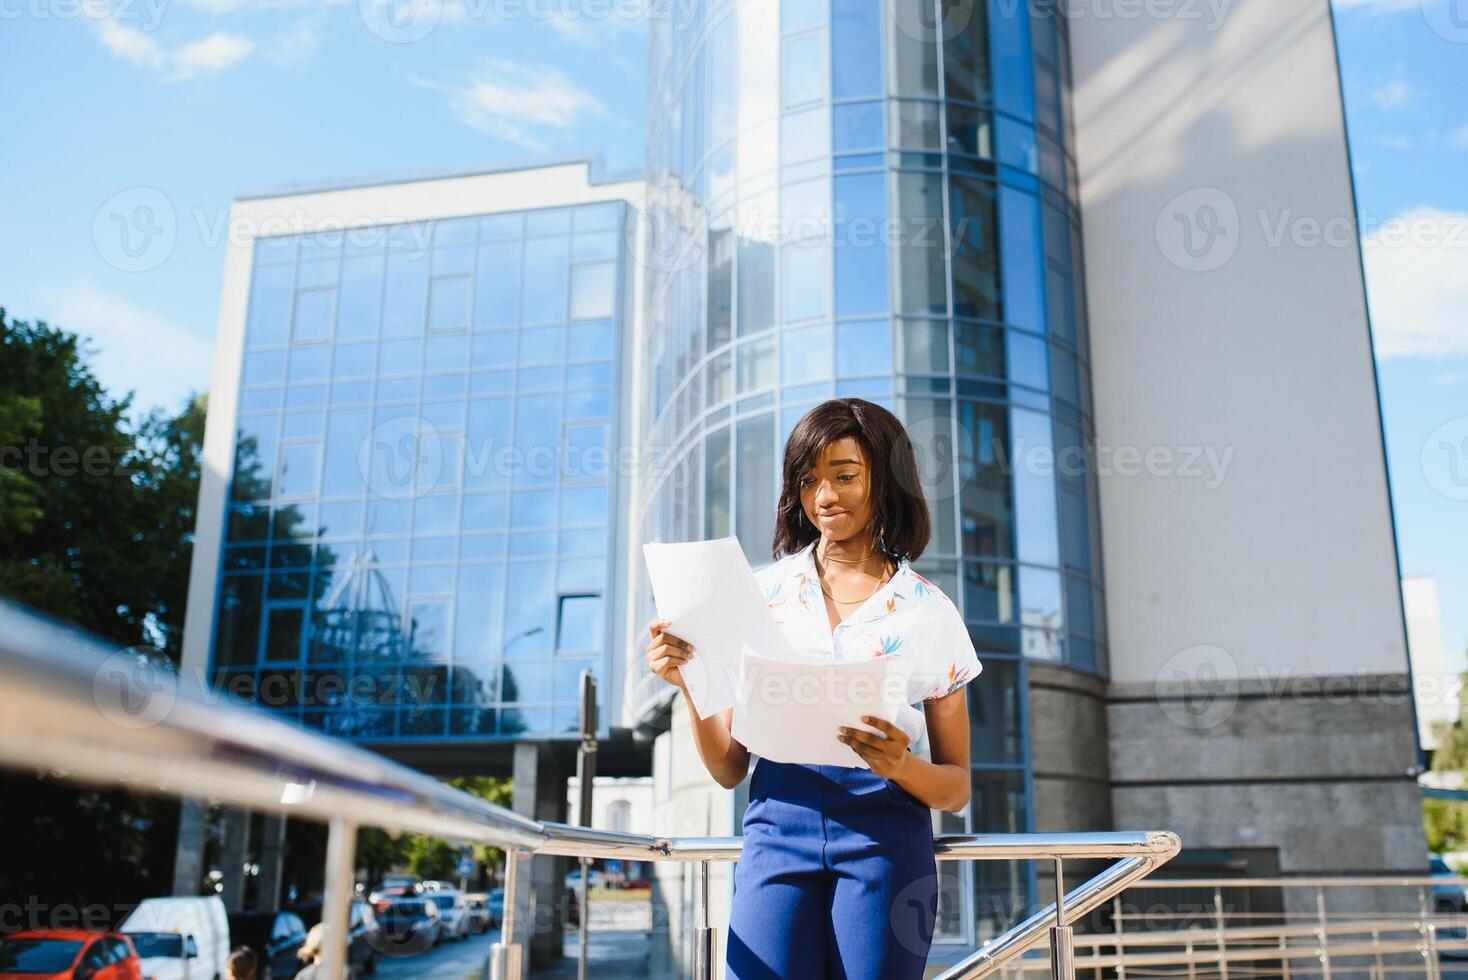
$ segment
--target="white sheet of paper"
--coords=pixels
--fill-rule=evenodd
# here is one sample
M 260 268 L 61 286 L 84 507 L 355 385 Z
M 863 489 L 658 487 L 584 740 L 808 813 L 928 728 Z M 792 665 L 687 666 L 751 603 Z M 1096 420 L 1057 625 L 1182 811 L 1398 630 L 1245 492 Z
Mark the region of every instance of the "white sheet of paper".
M 670 620 L 669 632 L 695 646 L 695 655 L 679 669 L 700 719 L 736 704 L 741 652 L 744 646 L 782 660 L 797 656 L 770 611 L 737 538 L 731 536 L 706 541 L 673 543 L 646 543 L 643 547 L 659 618 Z
M 751 752 L 776 762 L 870 768 L 860 755 L 837 738 L 840 725 L 880 734 L 880 729 L 858 719 L 867 714 L 892 722 L 905 699 L 905 680 L 886 657 L 839 661 L 796 654 L 777 659 L 762 657 L 750 649 L 743 650 L 739 698 L 732 718 L 731 735 Z

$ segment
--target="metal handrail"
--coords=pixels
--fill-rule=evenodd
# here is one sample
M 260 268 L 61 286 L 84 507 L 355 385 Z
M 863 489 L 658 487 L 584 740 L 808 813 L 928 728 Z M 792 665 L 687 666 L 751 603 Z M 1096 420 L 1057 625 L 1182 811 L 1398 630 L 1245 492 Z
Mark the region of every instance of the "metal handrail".
M 468 794 L 356 746 L 302 729 L 165 671 L 141 667 L 134 651 L 113 651 L 88 634 L 0 599 L 0 764 L 24 770 L 50 771 L 69 779 L 179 797 L 215 799 L 228 804 L 328 824 L 326 883 L 322 919 L 331 931 L 323 962 L 325 976 L 341 975 L 353 885 L 356 830 L 368 826 L 502 848 L 507 852 L 506 916 L 489 964 L 490 976 L 520 977 L 520 950 L 513 941 L 517 864 L 533 854 L 701 862 L 705 886 L 698 897 L 706 912 L 708 863 L 738 860 L 743 843 L 740 837 L 671 837 L 607 831 L 532 819 Z M 943 978 L 980 977 L 1043 940 L 1049 927 L 1056 976 L 1073 977 L 1068 956 L 1071 923 L 1176 855 L 1180 840 L 1169 832 L 941 835 L 935 838 L 936 859 L 1053 859 L 1058 887 L 1062 889 L 1064 859 L 1117 858 L 1115 864 L 982 947 L 977 953 L 941 974 Z M 703 914 L 700 941 L 709 950 L 713 933 Z M 713 968 L 704 956 L 705 976 Z

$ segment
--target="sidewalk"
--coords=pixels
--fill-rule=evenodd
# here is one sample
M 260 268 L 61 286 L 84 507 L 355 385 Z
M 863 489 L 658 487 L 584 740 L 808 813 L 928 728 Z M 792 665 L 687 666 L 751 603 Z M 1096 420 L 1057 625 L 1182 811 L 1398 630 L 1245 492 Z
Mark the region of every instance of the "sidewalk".
M 664 976 L 655 976 L 649 969 L 651 946 L 649 934 L 646 930 L 593 930 L 589 933 L 587 975 L 595 980 L 665 980 Z M 578 932 L 569 929 L 564 935 L 564 956 L 556 965 L 527 972 L 529 980 L 560 980 L 577 977 L 580 938 Z M 671 980 L 671 973 L 667 973 L 666 980 Z

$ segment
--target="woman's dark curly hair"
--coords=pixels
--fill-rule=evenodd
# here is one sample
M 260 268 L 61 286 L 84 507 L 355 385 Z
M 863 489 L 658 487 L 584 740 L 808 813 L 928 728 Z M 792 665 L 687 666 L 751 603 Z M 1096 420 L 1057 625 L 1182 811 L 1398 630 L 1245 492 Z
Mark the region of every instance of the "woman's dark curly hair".
M 822 536 L 805 515 L 800 498 L 800 479 L 816 465 L 826 446 L 847 436 L 856 438 L 870 465 L 870 499 L 874 509 L 873 520 L 878 550 L 894 560 L 917 561 L 931 537 L 931 517 L 922 489 L 912 440 L 900 420 L 883 406 L 857 397 L 829 399 L 811 409 L 796 424 L 785 446 L 781 494 L 778 501 L 772 549 L 775 560 L 796 552 Z

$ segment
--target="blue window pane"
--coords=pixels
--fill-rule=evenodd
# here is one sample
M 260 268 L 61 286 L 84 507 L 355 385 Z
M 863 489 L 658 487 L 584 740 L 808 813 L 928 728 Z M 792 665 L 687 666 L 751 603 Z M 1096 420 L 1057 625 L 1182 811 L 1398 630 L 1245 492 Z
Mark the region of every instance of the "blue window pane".
M 595 319 L 612 316 L 614 308 L 615 290 L 614 263 L 606 262 L 586 265 L 578 265 L 573 268 L 571 284 L 571 318 L 577 320 Z
M 558 566 L 557 586 L 562 592 L 585 591 L 598 591 L 606 588 L 607 568 L 605 559 L 563 559 Z
M 997 108 L 1027 120 L 1034 118 L 1033 96 L 1032 55 L 1029 24 L 1029 5 L 1016 6 L 1003 0 L 989 0 L 989 23 L 993 67 L 994 101 Z
M 416 601 L 409 604 L 409 648 L 405 655 L 409 658 L 434 659 L 446 659 L 449 654 L 449 637 L 448 633 L 449 603 L 445 601 L 434 601 L 426 602 Z M 427 691 L 426 687 L 419 690 Z
M 457 498 L 452 496 L 433 495 L 418 497 L 415 503 L 413 518 L 413 529 L 415 533 L 449 532 L 457 526 Z
M 518 239 L 524 234 L 524 214 L 519 212 L 506 214 L 488 215 L 479 219 L 479 232 L 481 241 L 494 241 Z
M 882 102 L 866 102 L 834 106 L 833 117 L 832 149 L 836 152 L 882 149 L 885 145 Z
M 608 475 L 610 460 L 608 441 L 608 426 L 579 424 L 567 427 L 566 438 L 567 447 L 566 458 L 562 471 L 563 479 L 570 480 L 605 479 Z
M 558 208 L 531 212 L 526 215 L 526 236 L 563 235 L 571 231 L 571 219 L 572 209 Z
M 517 242 L 483 244 L 479 250 L 474 307 L 474 324 L 477 329 L 499 326 L 509 326 L 518 322 L 521 257 L 521 244 Z
M 565 357 L 565 327 L 551 327 L 523 330 L 520 334 L 520 363 L 531 364 L 559 361 Z
M 562 557 L 600 557 L 606 554 L 606 529 L 564 530 L 560 534 L 559 552 Z
M 556 492 L 552 490 L 533 490 L 531 491 L 517 491 L 512 495 L 510 511 L 512 528 L 526 528 L 548 526 L 555 524 L 556 504 Z
M 1034 128 L 1001 115 L 995 119 L 995 131 L 998 147 L 998 159 L 1003 163 L 1023 170 L 1030 173 L 1038 173 L 1038 158 Z
M 596 650 L 601 647 L 603 601 L 601 596 L 562 596 L 558 630 L 557 651 L 576 652 Z
M 579 232 L 617 230 L 622 206 L 617 201 L 597 204 L 585 205 L 573 210 L 573 230 Z
M 332 332 L 335 302 L 335 290 L 330 288 L 301 290 L 296 295 L 292 341 L 305 342 L 329 339 Z
M 1060 564 L 1056 500 L 1055 475 L 1050 467 L 1021 467 L 1015 467 L 1014 480 L 1016 532 L 1018 556 L 1021 560 L 1055 567 Z M 1050 416 L 1041 413 L 1016 408 L 1011 410 L 1010 422 L 1014 446 L 1036 453 L 1038 458 L 1053 459 L 1053 441 Z
M 781 221 L 787 231 L 781 250 L 785 320 L 789 322 L 830 315 L 831 305 L 829 286 L 831 275 L 831 181 L 825 178 L 788 185 L 782 188 L 780 211 Z
M 337 259 L 330 261 L 302 261 L 297 273 L 297 289 L 324 287 L 334 287 L 337 283 L 339 274 L 340 264 Z
M 1016 383 L 1026 385 L 1041 390 L 1047 390 L 1049 373 L 1047 347 L 1042 338 L 1014 331 L 1004 331 L 1009 378 Z
M 840 98 L 882 94 L 882 48 L 881 39 L 882 3 L 878 0 L 832 0 L 833 98 Z
M 791 108 L 824 98 L 826 93 L 827 72 L 826 67 L 826 54 L 827 38 L 824 30 L 814 33 L 786 39 L 783 44 L 783 107 Z
M 552 689 L 552 669 L 549 661 L 530 661 L 504 665 L 500 682 L 501 698 L 506 703 L 545 701 L 550 700 Z M 522 646 L 517 651 L 517 658 L 523 650 Z M 548 652 L 538 650 L 537 654 Z
M 473 338 L 470 366 L 474 368 L 503 367 L 511 365 L 515 359 L 515 334 L 511 332 L 496 332 L 485 334 L 476 334 Z
M 288 364 L 288 379 L 293 384 L 321 381 L 328 377 L 328 368 L 331 352 L 328 347 L 296 348 L 290 352 Z
M 1044 330 L 1043 286 L 1043 259 L 1041 249 L 1039 203 L 1033 195 L 1008 187 L 1001 187 L 999 197 L 999 217 L 1002 242 L 1002 271 L 1004 318 L 1008 323 L 1037 331 Z
M 615 232 L 609 231 L 589 234 L 578 234 L 573 238 L 572 251 L 572 261 L 607 260 L 615 259 L 620 236 Z
M 821 105 L 813 108 L 786 114 L 781 121 L 781 135 L 780 148 L 782 163 L 786 165 L 828 156 L 831 149 L 831 108 Z
M 277 419 L 273 416 L 262 418 L 243 418 L 238 424 L 232 498 L 236 500 L 264 499 L 271 496 L 275 472 L 277 429 Z
M 563 369 L 559 366 L 551 367 L 529 367 L 519 369 L 516 373 L 516 385 L 519 392 L 534 391 L 545 391 L 551 389 L 558 389 L 562 387 Z
M 378 333 L 384 274 L 384 252 L 372 255 L 350 256 L 343 261 L 338 304 L 336 336 L 340 339 L 375 337 Z
M 941 176 L 922 173 L 898 173 L 896 207 L 898 244 L 892 252 L 897 265 L 895 312 L 945 314 L 947 309 L 946 269 L 944 260 L 943 193 Z M 961 226 L 954 222 L 952 226 L 956 237 Z
M 841 323 L 836 325 L 836 376 L 841 377 L 892 373 L 893 367 L 892 331 L 890 322 L 886 320 Z
M 325 435 L 325 412 L 321 410 L 307 410 L 287 413 L 283 418 L 282 431 L 282 438 L 288 440 L 306 437 L 320 437 Z
M 517 482 L 527 482 L 530 477 L 553 478 L 561 423 L 561 395 L 535 396 L 518 398 L 514 439 L 515 461 L 518 465 Z
M 425 346 L 425 367 L 429 372 L 464 371 L 469 354 L 469 339 L 467 335 L 430 337 Z M 434 379 L 425 391 L 425 397 L 434 396 L 444 396 L 454 393 L 446 388 L 440 379 Z
M 562 237 L 526 241 L 523 283 L 523 323 L 563 322 L 567 315 L 567 295 L 569 264 L 569 240 Z
M 477 227 L 477 219 L 471 218 L 460 218 L 458 219 L 446 219 L 435 222 L 433 233 L 433 242 L 435 246 L 472 244 L 476 241 Z
M 409 582 L 409 592 L 414 595 L 429 594 L 447 594 L 452 592 L 455 575 L 454 565 L 424 565 L 412 567 Z
M 827 11 L 829 0 L 785 0 L 781 4 L 781 33 L 789 33 L 825 24 L 828 15 Z
M 312 496 L 316 493 L 319 477 L 319 463 L 320 445 L 316 442 L 284 445 L 281 452 L 277 494 L 282 497 Z
M 364 445 L 369 436 L 371 418 L 368 409 L 342 411 L 333 411 L 329 417 L 325 450 L 323 493 L 328 496 L 360 494 L 364 486 L 364 477 L 361 466 Z
M 567 391 L 565 412 L 566 418 L 600 418 L 609 416 L 611 408 L 609 388 Z
M 392 340 L 383 341 L 380 346 L 380 374 L 385 375 L 416 374 L 421 370 L 423 345 L 420 339 Z
M 467 328 L 469 321 L 469 307 L 471 295 L 471 280 L 467 275 L 433 279 L 431 286 L 429 312 L 429 329 L 441 331 L 460 330 Z
M 562 489 L 561 498 L 560 523 L 566 525 L 606 525 L 608 517 L 607 498 L 608 492 L 606 487 L 567 487 Z
M 247 386 L 265 384 L 278 384 L 285 381 L 286 352 L 279 350 L 246 354 L 242 374 L 242 384 Z
M 832 367 L 832 335 L 830 326 L 785 331 L 782 336 L 782 384 L 799 384 L 831 377 Z
M 466 494 L 463 498 L 462 524 L 463 530 L 499 530 L 504 527 L 507 513 L 508 495 L 501 493 L 490 493 L 486 494 Z
M 566 383 L 568 387 L 589 386 L 603 386 L 611 384 L 611 366 L 609 362 L 596 362 L 598 363 L 568 364 L 566 371 Z M 583 349 L 574 342 L 584 338 L 576 333 L 573 327 L 572 349 L 579 357 Z M 610 337 L 609 327 L 607 332 Z
M 512 531 L 509 536 L 509 556 L 513 558 L 549 558 L 554 554 L 555 536 L 548 531 L 539 531 L 517 532 Z
M 510 435 L 511 403 L 508 398 L 474 400 L 469 403 L 466 423 L 464 483 L 466 487 L 502 487 L 509 481 L 510 469 L 504 451 Z
M 613 351 L 613 326 L 610 320 L 597 322 L 572 324 L 568 329 L 568 356 L 575 361 L 593 358 L 605 359 L 611 356 Z
M 549 654 L 554 631 L 555 601 L 553 581 L 555 565 L 550 562 L 515 562 L 509 566 L 507 574 L 506 605 L 506 658 L 529 657 Z
M 335 348 L 332 366 L 332 376 L 334 380 L 371 377 L 374 372 L 377 352 L 376 345 L 371 343 L 363 344 L 347 344 L 339 345 Z
M 247 333 L 250 348 L 286 344 L 291 315 L 295 273 L 293 265 L 259 267 L 253 275 Z
M 254 257 L 256 267 L 268 264 L 291 263 L 296 258 L 299 236 L 289 235 L 257 238 L 254 243 Z
M 950 179 L 950 226 L 953 230 L 952 274 L 954 298 L 954 315 L 982 319 L 1000 319 L 999 259 L 999 242 L 996 225 L 994 185 L 987 181 L 963 175 L 952 175 Z
M 429 254 L 412 251 L 393 251 L 388 254 L 382 329 L 383 336 L 403 336 L 423 333 L 425 324 L 429 275 Z
M 840 223 L 837 229 L 835 253 L 836 316 L 870 315 L 887 312 L 889 304 L 886 222 L 886 173 L 838 176 L 834 181 L 836 214 Z M 904 248 L 922 247 L 916 241 L 898 246 Z M 929 247 L 937 250 L 941 245 L 935 240 Z
M 323 501 L 320 510 L 319 525 L 320 533 L 323 538 L 356 538 L 361 532 L 361 525 L 365 506 L 361 500 Z

